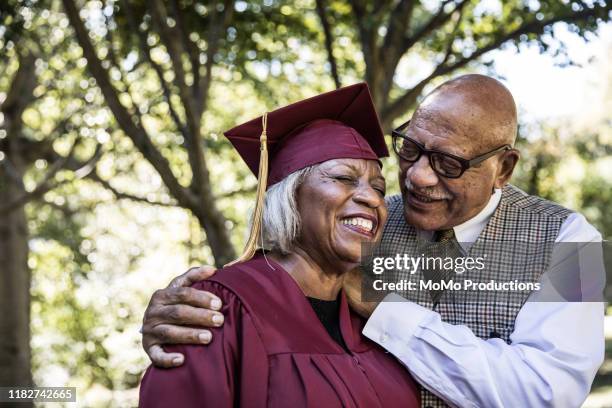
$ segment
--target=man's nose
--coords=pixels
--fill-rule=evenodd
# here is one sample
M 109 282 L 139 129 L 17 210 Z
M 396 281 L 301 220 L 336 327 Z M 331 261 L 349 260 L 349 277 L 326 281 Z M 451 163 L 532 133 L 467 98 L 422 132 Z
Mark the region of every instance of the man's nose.
M 419 160 L 407 169 L 406 177 L 410 182 L 413 185 L 417 187 L 428 187 L 437 185 L 439 181 L 439 177 L 438 176 L 431 167 L 429 159 L 426 155 L 422 155 Z

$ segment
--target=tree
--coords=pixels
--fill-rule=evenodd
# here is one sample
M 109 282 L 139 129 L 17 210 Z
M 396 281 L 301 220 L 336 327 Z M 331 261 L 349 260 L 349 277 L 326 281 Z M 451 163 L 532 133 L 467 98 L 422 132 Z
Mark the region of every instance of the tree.
M 0 318 L 0 332 L 4 334 L 0 338 L 0 384 L 4 386 L 13 385 L 31 385 L 29 339 L 29 292 L 30 274 L 27 264 L 28 245 L 27 234 L 27 223 L 23 206 L 17 205 L 10 215 L 0 216 L 0 259 L 2 283 L 0 293 L 0 307 L 6 311 L 11 310 L 15 313 L 1 313 Z M 22 126 L 21 115 L 25 107 L 33 99 L 32 92 L 34 87 L 33 64 L 33 56 L 21 56 L 19 64 L 20 68 L 15 75 L 10 89 L 5 100 L 0 107 L 0 111 L 4 118 L 4 126 L 2 130 L 6 136 L 3 142 L 6 146 L 2 149 L 0 167 L 0 203 L 9 203 L 25 194 L 22 181 L 27 163 L 19 152 L 24 150 L 23 141 L 19 135 Z
M 209 92 L 214 78 L 213 70 L 224 53 L 233 59 L 231 49 L 221 49 L 222 44 L 227 46 L 228 26 L 233 17 L 234 4 L 230 1 L 219 1 L 204 5 L 200 3 L 164 2 L 156 0 L 134 5 L 124 0 L 119 7 L 109 6 L 106 30 L 109 36 L 106 45 L 106 57 L 102 59 L 92 42 L 74 0 L 63 0 L 64 6 L 91 72 L 102 92 L 120 128 L 158 173 L 178 206 L 188 209 L 196 216 L 204 230 L 216 264 L 221 266 L 236 257 L 223 213 L 219 211 L 210 179 L 208 157 L 202 131 L 202 116 L 208 105 Z M 153 141 L 153 131 L 147 128 L 145 115 L 159 108 L 171 117 L 174 129 L 180 136 L 182 148 L 188 159 L 191 177 L 186 186 L 180 182 L 168 160 Z M 145 101 L 136 101 L 131 88 L 124 79 L 125 74 L 116 55 L 132 50 L 138 55 L 137 64 L 151 71 L 140 71 L 144 76 L 153 71 L 158 82 L 161 98 L 147 102 L 150 107 L 144 107 Z M 116 26 L 122 38 L 115 43 L 112 38 Z M 130 107 L 121 102 L 121 95 L 128 95 Z M 117 74 L 117 80 L 112 82 L 111 73 Z M 155 54 L 161 52 L 165 56 L 158 59 Z M 161 60 L 165 57 L 170 61 L 165 65 Z
M 65 129 L 71 118 L 67 111 L 55 123 L 53 129 L 46 133 L 25 125 L 24 113 L 42 100 L 36 91 L 59 91 L 53 80 L 41 80 L 35 68 L 41 57 L 47 57 L 49 49 L 43 45 L 48 39 L 42 40 L 41 35 L 48 34 L 51 27 L 42 25 L 38 27 L 40 31 L 27 31 L 26 26 L 39 25 L 19 12 L 25 9 L 11 3 L 0 9 L 0 26 L 3 34 L 0 40 L 1 55 L 0 64 L 4 73 L 0 89 L 3 96 L 0 106 L 0 277 L 3 283 L 0 287 L 0 306 L 4 312 L 0 317 L 0 386 L 32 386 L 30 367 L 30 270 L 28 266 L 28 251 L 29 229 L 26 217 L 25 205 L 35 200 L 43 201 L 44 194 L 62 183 L 56 176 L 63 171 L 80 173 L 79 177 L 87 176 L 100 154 L 99 148 L 87 160 L 80 160 L 83 141 Z M 71 147 L 62 153 L 55 148 L 53 143 L 67 138 L 71 140 Z M 71 90 L 60 90 L 62 96 Z M 35 163 L 40 164 L 40 170 L 36 169 Z M 26 189 L 26 184 L 34 185 Z
M 522 0 L 491 2 L 488 8 L 480 1 L 460 0 L 444 0 L 436 3 L 405 0 L 393 0 L 371 2 L 361 0 L 329 1 L 326 7 L 322 4 L 324 0 L 318 0 L 317 5 L 323 26 L 332 25 L 335 30 L 325 30 L 326 44 L 336 44 L 336 49 L 328 53 L 332 75 L 338 68 L 357 66 L 362 55 L 364 68 L 354 70 L 368 82 L 385 130 L 390 130 L 394 120 L 413 109 L 419 97 L 427 86 L 446 76 L 463 69 L 471 63 L 484 62 L 487 53 L 507 45 L 531 42 L 537 43 L 542 50 L 562 54 L 564 50 L 563 45 L 554 40 L 553 25 L 558 22 L 566 22 L 571 30 L 583 36 L 593 32 L 602 21 L 609 21 L 612 4 L 604 1 L 590 1 L 574 0 L 561 2 L 553 0 L 526 1 Z M 416 54 L 432 64 L 429 74 L 413 82 L 413 86 L 399 85 L 397 78 L 406 74 L 399 71 L 401 61 Z M 361 52 L 356 59 L 353 54 L 342 53 L 342 59 L 335 58 L 336 51 L 341 54 L 334 36 L 352 40 Z

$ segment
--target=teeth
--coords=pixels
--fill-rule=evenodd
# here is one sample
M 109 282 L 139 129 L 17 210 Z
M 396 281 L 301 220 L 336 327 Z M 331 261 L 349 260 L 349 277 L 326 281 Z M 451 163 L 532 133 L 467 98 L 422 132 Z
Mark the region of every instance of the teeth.
M 359 217 L 352 217 L 350 218 L 346 218 L 340 221 L 344 224 L 347 225 L 358 226 L 366 230 L 371 232 L 373 229 L 373 222 L 370 220 Z
M 432 202 L 433 200 L 432 198 L 419 194 L 414 194 L 415 197 L 419 200 L 425 202 Z

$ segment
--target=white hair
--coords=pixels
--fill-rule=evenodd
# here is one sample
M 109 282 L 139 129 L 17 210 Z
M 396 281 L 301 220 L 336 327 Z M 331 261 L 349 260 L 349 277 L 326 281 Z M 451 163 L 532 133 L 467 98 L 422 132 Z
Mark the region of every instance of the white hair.
M 265 249 L 277 251 L 283 254 L 288 254 L 292 250 L 295 240 L 300 232 L 301 222 L 297 204 L 297 190 L 306 177 L 318 165 L 314 165 L 294 172 L 289 175 L 279 182 L 271 186 L 266 193 L 263 212 L 262 227 L 263 240 Z

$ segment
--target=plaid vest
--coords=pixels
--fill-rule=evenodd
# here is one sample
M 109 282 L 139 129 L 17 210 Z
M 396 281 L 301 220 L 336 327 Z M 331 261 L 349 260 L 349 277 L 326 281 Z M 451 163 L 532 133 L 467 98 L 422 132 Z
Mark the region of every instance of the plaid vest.
M 502 196 L 498 207 L 477 239 L 468 252 L 469 256 L 489 255 L 485 268 L 480 271 L 470 271 L 470 279 L 483 282 L 491 280 L 506 281 L 512 280 L 537 282 L 549 263 L 553 244 L 564 221 L 573 212 L 556 204 L 538 197 L 531 196 L 514 186 L 508 184 L 502 191 Z M 489 292 L 469 296 L 469 302 L 448 290 L 442 295 L 444 300 L 434 307 L 444 321 L 456 325 L 464 325 L 470 328 L 475 335 L 483 339 L 500 338 L 510 344 L 510 336 L 514 329 L 514 322 L 519 311 L 529 295 L 529 291 L 519 292 L 512 292 L 504 296 L 493 295 Z M 400 194 L 387 198 L 389 214 L 382 237 L 381 246 L 386 253 L 404 253 L 415 247 L 417 240 L 417 230 L 406 223 L 403 213 L 403 203 Z M 412 291 L 398 294 L 427 308 L 434 308 L 428 291 Z M 422 387 L 421 392 L 422 407 L 447 407 L 441 399 Z M 422 280 L 422 274 L 418 272 L 413 275 L 395 275 L 392 279 Z

